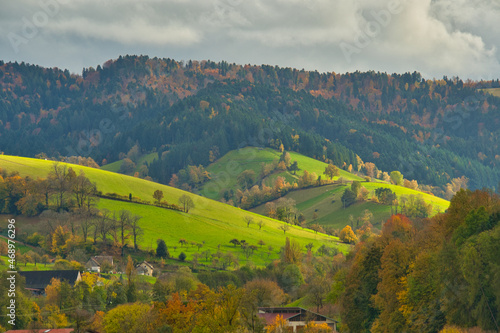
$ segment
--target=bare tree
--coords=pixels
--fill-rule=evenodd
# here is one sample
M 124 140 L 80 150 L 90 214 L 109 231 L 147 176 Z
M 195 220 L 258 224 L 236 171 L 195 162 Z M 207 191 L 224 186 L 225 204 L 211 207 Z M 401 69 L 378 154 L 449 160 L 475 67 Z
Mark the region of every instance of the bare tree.
M 179 198 L 179 203 L 182 205 L 184 213 L 188 213 L 190 209 L 194 208 L 195 206 L 193 201 L 191 197 L 185 194 Z
M 49 183 L 52 190 L 56 195 L 56 199 L 57 209 L 59 211 L 65 208 L 66 199 L 71 188 L 70 179 L 74 171 L 70 168 L 68 169 L 67 165 L 60 165 L 58 162 L 54 163 L 51 171 L 48 176 Z
M 119 213 L 118 224 L 117 222 L 120 235 L 120 243 L 122 250 L 122 256 L 123 254 L 123 248 L 124 248 L 129 237 L 131 215 L 130 211 L 126 210 L 121 210 Z
M 254 221 L 253 217 L 249 216 L 245 216 L 244 219 L 244 220 L 247 225 L 248 228 L 252 223 L 253 225 Z
M 85 208 L 80 208 L 82 209 L 78 209 L 76 213 L 78 217 L 78 219 L 80 223 L 80 227 L 82 231 L 82 235 L 85 242 L 91 230 L 91 228 L 94 224 L 94 220 L 98 214 L 98 210 L 94 208 L 95 209 L 88 210 Z
M 71 183 L 71 190 L 77 203 L 77 207 L 80 208 L 86 207 L 89 208 L 89 204 L 94 202 L 90 198 L 97 195 L 97 188 L 95 183 L 91 183 L 89 179 L 85 175 L 81 170 L 80 174 L 73 179 Z
M 284 224 L 279 227 L 277 228 L 283 231 L 285 235 L 287 230 L 288 231 L 290 228 L 288 225 Z
M 261 221 L 257 222 L 258 227 L 259 225 L 259 230 L 261 230 L 261 229 L 265 224 L 263 220 L 259 220 Z
M 130 218 L 129 222 L 130 232 L 132 233 L 134 248 L 137 252 L 138 248 L 138 243 L 137 245 L 138 240 L 140 240 L 143 234 L 143 230 L 139 225 L 139 221 L 141 218 L 141 216 L 135 215 L 131 215 Z
M 102 209 L 98 214 L 95 220 L 94 231 L 94 244 L 99 236 L 103 242 L 106 243 L 107 241 L 107 237 L 111 230 L 112 219 L 109 210 L 105 209 Z

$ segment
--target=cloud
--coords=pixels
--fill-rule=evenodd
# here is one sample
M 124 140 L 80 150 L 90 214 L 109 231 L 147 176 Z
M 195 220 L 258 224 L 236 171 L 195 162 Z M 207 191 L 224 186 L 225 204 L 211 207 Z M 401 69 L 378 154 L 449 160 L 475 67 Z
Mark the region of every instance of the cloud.
M 426 77 L 457 76 L 476 79 L 498 77 L 500 73 L 499 53 L 500 35 L 496 34 L 500 27 L 500 5 L 498 0 L 256 0 L 142 0 L 42 0 L 35 2 L 28 0 L 8 1 L 0 14 L 0 49 L 4 60 L 22 60 L 47 66 L 67 67 L 79 73 L 81 66 L 94 66 L 122 54 L 144 54 L 182 59 L 196 59 L 227 60 L 231 62 L 288 66 L 313 70 L 342 72 L 360 70 L 377 70 L 391 72 L 421 71 Z M 17 53 L 8 37 L 14 34 L 24 38 L 26 21 L 36 24 L 35 17 L 41 18 L 44 12 L 47 18 L 36 34 L 17 46 Z M 340 45 L 352 47 L 349 55 Z
M 177 45 L 189 45 L 199 42 L 200 38 L 200 34 L 195 30 L 178 22 L 171 22 L 167 25 L 156 26 L 147 21 L 142 18 L 134 18 L 127 22 L 96 22 L 84 17 L 81 17 L 56 23 L 50 26 L 51 33 L 55 35 L 61 34 L 66 35 L 74 34 L 86 38 L 115 42 L 125 44 L 164 45 L 170 44 Z

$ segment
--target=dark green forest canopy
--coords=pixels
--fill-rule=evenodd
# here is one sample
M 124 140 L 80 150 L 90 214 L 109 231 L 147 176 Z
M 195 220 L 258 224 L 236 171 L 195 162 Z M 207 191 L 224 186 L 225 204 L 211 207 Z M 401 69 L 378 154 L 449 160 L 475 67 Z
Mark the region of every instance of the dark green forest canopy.
M 276 147 L 283 143 L 283 148 L 321 159 L 327 158 L 340 167 L 357 166 L 356 153 L 364 162 L 372 162 L 385 171 L 400 170 L 407 179 L 415 179 L 420 183 L 441 186 L 456 177 L 467 176 L 469 188 L 496 187 L 500 179 L 498 147 L 500 128 L 500 99 L 483 93 L 479 89 L 499 86 L 499 81 L 479 82 L 464 82 L 460 79 L 424 80 L 419 73 L 391 74 L 373 72 L 340 74 L 311 72 L 287 68 L 190 61 L 186 63 L 143 56 L 126 56 L 105 63 L 102 67 L 84 69 L 81 76 L 66 71 L 15 63 L 0 63 L 0 144 L 5 154 L 33 156 L 43 152 L 50 157 L 75 155 L 91 157 L 99 163 L 104 159 L 112 163 L 138 143 L 143 151 L 157 151 L 160 158 L 149 165 L 149 176 L 166 184 L 171 175 L 187 165 L 209 164 L 209 151 L 216 149 L 221 156 L 230 150 L 250 145 Z

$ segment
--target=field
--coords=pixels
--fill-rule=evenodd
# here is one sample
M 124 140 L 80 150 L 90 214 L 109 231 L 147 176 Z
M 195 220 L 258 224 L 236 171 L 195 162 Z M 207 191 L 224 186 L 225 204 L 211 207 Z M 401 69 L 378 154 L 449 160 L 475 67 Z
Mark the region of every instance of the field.
M 499 97 L 500 97 L 500 88 L 489 88 L 485 89 L 481 89 L 481 90 L 486 92 L 494 96 Z
M 240 258 L 240 265 L 250 261 L 257 265 L 262 265 L 272 259 L 277 258 L 280 247 L 284 245 L 286 235 L 296 240 L 304 247 L 308 242 L 313 242 L 315 250 L 322 244 L 337 247 L 345 253 L 350 246 L 343 244 L 336 244 L 339 239 L 298 227 L 293 227 L 285 233 L 277 228 L 284 223 L 215 201 L 170 187 L 141 179 L 114 173 L 108 171 L 68 164 L 78 173 L 81 169 L 92 182 L 96 182 L 98 189 L 104 193 L 112 192 L 124 195 L 131 194 L 145 200 L 153 201 L 152 194 L 157 189 L 164 191 L 164 199 L 171 203 L 177 203 L 180 196 L 184 194 L 191 195 L 196 206 L 188 214 L 180 212 L 157 207 L 125 202 L 103 199 L 99 203 L 99 208 L 106 208 L 112 211 L 126 209 L 142 217 L 140 224 L 144 230 L 144 236 L 140 242 L 140 246 L 145 249 L 156 248 L 156 240 L 160 238 L 165 240 L 171 254 L 178 255 L 181 251 L 186 253 L 189 259 L 198 251 L 198 247 L 189 245 L 181 248 L 178 242 L 182 237 L 189 242 L 204 244 L 200 252 L 209 250 L 213 253 L 220 247 L 221 252 L 232 251 Z M 9 170 L 17 170 L 21 176 L 46 177 L 52 167 L 53 162 L 43 160 L 2 155 L 0 159 L 0 167 Z M 260 239 L 266 244 L 258 249 L 247 259 L 239 248 L 228 243 L 232 238 L 245 239 L 250 245 L 256 245 Z M 256 224 L 247 226 L 244 220 L 244 216 L 252 216 L 255 222 L 262 220 L 265 224 L 260 231 Z M 269 251 L 268 246 L 272 246 L 273 250 Z
M 385 205 L 373 202 L 358 202 L 344 209 L 341 200 L 342 195 L 344 191 L 351 183 L 347 183 L 343 185 L 338 184 L 298 190 L 289 192 L 285 197 L 295 199 L 297 210 L 304 214 L 308 224 L 317 223 L 321 225 L 333 227 L 339 229 L 348 224 L 349 217 L 351 214 L 356 222 L 364 213 L 367 208 L 373 215 L 373 223 L 376 227 L 380 228 L 383 222 L 387 220 L 391 214 L 391 210 L 390 206 Z M 427 203 L 431 203 L 433 207 L 432 215 L 445 211 L 449 207 L 449 202 L 441 198 L 407 188 L 390 184 L 383 182 L 367 182 L 363 180 L 362 184 L 370 193 L 369 197 L 373 196 L 375 189 L 382 187 L 389 188 L 396 193 L 398 197 L 411 195 L 422 196 Z M 264 203 L 250 210 L 264 215 L 266 212 Z
M 248 147 L 237 150 L 231 151 L 210 165 L 206 169 L 212 174 L 212 179 L 204 184 L 199 193 L 206 197 L 217 200 L 221 198 L 221 190 L 238 188 L 237 181 L 238 175 L 245 170 L 253 170 L 258 177 L 262 170 L 262 163 L 270 163 L 280 159 L 281 152 L 268 148 L 260 148 Z M 297 161 L 299 169 L 294 176 L 291 172 L 286 171 L 272 174 L 264 180 L 267 186 L 272 186 L 273 180 L 280 176 L 284 177 L 289 183 L 296 181 L 303 173 L 305 169 L 310 173 L 314 172 L 319 176 L 325 177 L 323 174 L 327 164 L 294 152 L 289 152 L 291 157 L 291 161 Z M 364 179 L 340 169 L 340 176 L 347 180 L 362 180 Z

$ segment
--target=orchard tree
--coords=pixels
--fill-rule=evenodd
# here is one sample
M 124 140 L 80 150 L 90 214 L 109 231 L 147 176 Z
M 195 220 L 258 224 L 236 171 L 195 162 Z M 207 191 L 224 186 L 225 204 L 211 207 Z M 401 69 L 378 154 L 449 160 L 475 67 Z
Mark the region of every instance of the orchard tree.
M 326 170 L 322 173 L 325 175 L 331 180 L 333 177 L 341 175 L 339 170 L 335 165 L 331 164 L 330 164 L 324 169 Z
M 280 226 L 279 225 L 278 229 L 283 231 L 284 233 L 285 235 L 287 230 L 288 231 L 291 228 L 288 225 L 284 224 Z
M 390 179 L 393 184 L 402 186 L 403 184 L 404 177 L 403 176 L 399 171 L 392 171 L 390 174 Z
M 248 228 L 252 223 L 253 225 L 254 221 L 253 217 L 249 216 L 245 216 L 244 219 L 244 220 L 247 225 Z
M 164 196 L 163 191 L 159 190 L 155 190 L 154 195 L 153 193 L 153 198 L 155 199 L 157 204 L 160 204 L 162 199 L 163 199 Z
M 179 198 L 179 202 L 183 208 L 184 213 L 188 213 L 190 209 L 194 208 L 195 206 L 193 201 L 191 197 L 185 194 Z

